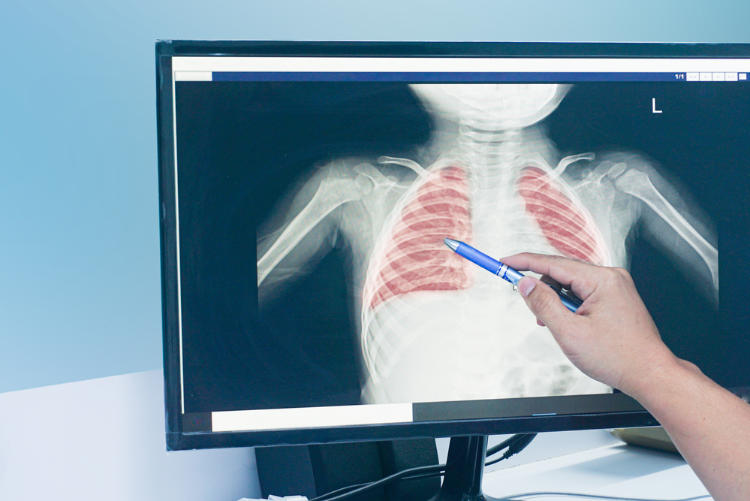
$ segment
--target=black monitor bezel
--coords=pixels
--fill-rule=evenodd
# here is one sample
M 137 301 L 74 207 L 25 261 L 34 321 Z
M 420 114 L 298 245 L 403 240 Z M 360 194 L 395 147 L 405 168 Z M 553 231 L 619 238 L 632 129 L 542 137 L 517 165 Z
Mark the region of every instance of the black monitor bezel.
M 222 56 L 227 57 L 260 56 L 395 57 L 433 57 L 616 58 L 737 58 L 750 57 L 750 44 L 588 43 L 434 42 L 204 41 L 157 41 L 156 46 L 156 78 L 159 196 L 159 217 L 160 221 L 164 380 L 167 448 L 173 450 L 226 447 L 302 444 L 429 437 L 593 429 L 657 425 L 656 420 L 634 401 L 612 412 L 513 417 L 473 420 L 440 421 L 334 428 L 247 432 L 209 432 L 185 430 L 180 401 L 179 346 L 177 330 L 177 297 L 175 211 L 173 100 L 171 56 Z

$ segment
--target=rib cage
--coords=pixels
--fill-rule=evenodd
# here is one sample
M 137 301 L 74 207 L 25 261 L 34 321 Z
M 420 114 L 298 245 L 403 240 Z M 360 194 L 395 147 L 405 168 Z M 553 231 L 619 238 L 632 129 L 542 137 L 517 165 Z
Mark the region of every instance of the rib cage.
M 394 209 L 374 247 L 367 268 L 361 306 L 361 347 L 367 378 L 362 397 L 369 402 L 457 400 L 569 394 L 608 391 L 605 387 L 585 376 L 572 366 L 548 333 L 541 333 L 520 297 L 505 283 L 450 252 L 441 241 L 450 235 L 473 244 L 497 258 L 517 252 L 565 253 L 556 246 L 563 242 L 582 253 L 595 249 L 591 256 L 609 255 L 594 222 L 577 196 L 556 182 L 541 183 L 554 171 L 541 160 L 523 157 L 478 156 L 465 169 L 454 167 L 465 164 L 459 160 L 442 160 L 427 169 L 427 176 L 419 178 Z M 585 232 L 577 237 L 589 247 L 575 240 L 572 233 Z M 567 236 L 561 228 L 577 229 Z M 560 219 L 554 229 L 548 219 Z M 563 209 L 565 200 L 573 209 Z
M 587 210 L 575 202 L 563 192 L 563 186 L 551 179 L 549 175 L 537 167 L 527 167 L 521 174 L 518 184 L 518 190 L 525 203 L 526 210 L 533 215 L 546 238 L 563 255 L 600 265 L 604 263 L 603 239 Z
M 391 240 L 387 243 L 384 256 L 379 259 L 375 278 L 366 286 L 367 296 L 365 300 L 371 310 L 399 295 L 421 291 L 440 291 L 464 289 L 470 286 L 467 263 L 444 246 L 442 238 L 452 235 L 460 239 L 471 240 L 471 218 L 465 171 L 458 167 L 445 167 L 430 173 L 426 181 L 420 186 L 412 200 L 404 206 L 391 232 Z

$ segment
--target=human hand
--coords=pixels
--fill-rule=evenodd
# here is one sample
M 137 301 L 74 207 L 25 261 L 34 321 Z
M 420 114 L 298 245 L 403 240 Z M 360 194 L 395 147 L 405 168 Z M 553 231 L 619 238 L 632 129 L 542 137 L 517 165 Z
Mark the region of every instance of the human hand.
M 541 274 L 543 280 L 550 278 L 572 290 L 583 302 L 575 314 L 566 309 L 553 289 L 534 277 L 524 277 L 518 284 L 521 294 L 540 325 L 546 325 L 570 361 L 590 377 L 636 397 L 642 387 L 647 384 L 651 371 L 681 363 L 662 341 L 656 326 L 637 292 L 629 272 L 623 269 L 598 266 L 557 256 L 523 253 L 501 259 L 504 263 L 520 271 L 528 270 Z

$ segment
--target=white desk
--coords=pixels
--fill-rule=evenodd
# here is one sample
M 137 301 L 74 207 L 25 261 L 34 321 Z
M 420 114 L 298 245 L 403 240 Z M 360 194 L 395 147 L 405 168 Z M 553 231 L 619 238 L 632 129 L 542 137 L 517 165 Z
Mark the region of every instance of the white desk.
M 485 474 L 484 493 L 494 497 L 501 497 L 533 491 L 571 492 L 652 499 L 674 499 L 705 495 L 707 491 L 688 465 L 677 455 L 628 446 L 605 431 L 587 431 L 540 434 L 530 446 L 509 461 L 506 467 L 491 469 Z M 565 499 L 569 501 L 576 498 L 556 496 L 541 496 L 532 498 L 537 501 L 558 500 Z

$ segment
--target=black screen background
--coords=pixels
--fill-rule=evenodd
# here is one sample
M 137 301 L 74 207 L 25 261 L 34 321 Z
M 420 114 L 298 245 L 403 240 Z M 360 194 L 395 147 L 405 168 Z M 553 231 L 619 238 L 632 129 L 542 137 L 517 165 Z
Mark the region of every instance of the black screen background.
M 186 412 L 353 404 L 360 403 L 359 351 L 347 286 L 348 249 L 340 238 L 332 251 L 258 315 L 256 281 L 256 227 L 289 188 L 323 161 L 351 155 L 373 157 L 384 154 L 406 156 L 430 137 L 431 120 L 405 85 L 378 83 L 305 83 L 177 82 L 176 88 L 181 277 L 185 406 Z M 725 386 L 749 385 L 750 376 L 744 368 L 750 356 L 750 337 L 746 333 L 750 270 L 747 265 L 750 192 L 748 150 L 748 86 L 740 84 L 614 83 L 576 85 L 544 124 L 562 155 L 584 152 L 631 151 L 643 153 L 684 186 L 717 227 L 719 238 L 721 320 L 711 305 L 664 254 L 637 230 L 631 249 L 631 274 L 666 343 L 680 356 L 695 362 L 702 370 Z M 656 97 L 664 114 L 651 114 L 651 97 Z

